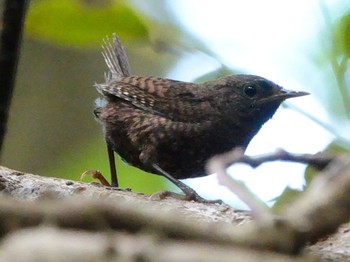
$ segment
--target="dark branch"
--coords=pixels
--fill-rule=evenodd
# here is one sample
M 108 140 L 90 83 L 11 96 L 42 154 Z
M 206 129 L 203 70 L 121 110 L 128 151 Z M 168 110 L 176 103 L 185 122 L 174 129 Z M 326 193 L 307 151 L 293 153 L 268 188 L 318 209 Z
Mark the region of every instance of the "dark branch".
M 0 43 L 0 151 L 2 147 L 7 127 L 7 123 L 9 108 L 14 88 L 15 76 L 18 62 L 19 52 L 19 48 L 22 36 L 23 26 L 25 14 L 28 2 L 27 0 L 6 0 L 4 4 L 1 36 Z

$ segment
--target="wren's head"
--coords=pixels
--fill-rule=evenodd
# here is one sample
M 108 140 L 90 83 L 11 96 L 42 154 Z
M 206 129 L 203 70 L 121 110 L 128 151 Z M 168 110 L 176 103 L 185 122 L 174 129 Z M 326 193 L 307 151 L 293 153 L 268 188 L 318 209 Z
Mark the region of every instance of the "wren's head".
M 220 111 L 222 116 L 229 123 L 234 123 L 241 127 L 241 132 L 246 132 L 247 137 L 245 142 L 243 144 L 249 141 L 259 130 L 262 125 L 273 116 L 277 109 L 284 100 L 289 98 L 307 95 L 309 93 L 287 90 L 268 80 L 259 76 L 251 75 L 236 75 L 223 77 L 214 81 L 208 82 L 206 84 L 209 89 L 215 89 L 217 95 L 215 100 L 217 109 Z
M 281 87 L 271 81 L 261 77 L 253 75 L 235 75 L 231 76 L 223 77 L 215 81 L 208 82 L 208 85 L 220 92 L 220 111 L 229 118 L 229 115 L 243 119 L 265 123 L 273 115 L 279 106 L 285 99 L 307 95 L 309 93 L 287 90 Z

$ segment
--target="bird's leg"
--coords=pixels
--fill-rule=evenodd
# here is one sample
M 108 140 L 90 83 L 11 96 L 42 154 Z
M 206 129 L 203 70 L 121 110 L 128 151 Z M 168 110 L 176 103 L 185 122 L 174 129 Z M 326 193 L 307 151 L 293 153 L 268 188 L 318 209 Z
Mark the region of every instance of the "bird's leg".
M 174 184 L 185 193 L 185 200 L 193 200 L 197 202 L 204 203 L 217 203 L 221 204 L 224 202 L 221 200 L 207 200 L 198 195 L 196 191 L 182 182 L 180 180 L 176 179 L 157 165 L 156 164 L 152 164 L 152 166 L 158 173 L 162 175 Z M 175 194 L 171 192 L 166 191 L 164 195 L 162 196 L 168 195 L 175 196 Z
M 156 162 L 150 159 L 150 156 L 154 156 L 156 155 L 155 148 L 153 145 L 148 145 L 148 146 L 144 148 L 139 157 L 142 162 L 147 165 L 148 165 L 154 169 L 158 174 L 163 176 L 176 185 L 179 189 L 183 191 L 185 195 L 185 198 L 178 194 L 172 193 L 174 192 L 164 191 L 160 193 L 161 197 L 171 196 L 177 198 L 191 201 L 192 200 L 203 203 L 223 203 L 223 201 L 221 200 L 207 200 L 198 195 L 197 192 L 179 180 L 175 178 L 156 164 L 155 164 L 151 162 Z
M 109 162 L 110 168 L 111 182 L 111 186 L 113 187 L 117 187 L 119 186 L 117 176 L 115 161 L 114 151 L 113 150 L 107 142 L 107 149 Z
M 109 163 L 110 167 L 111 183 L 108 183 L 108 182 L 105 178 L 100 171 L 96 170 L 88 170 L 84 172 L 81 176 L 81 180 L 87 175 L 92 175 L 93 180 L 94 179 L 98 179 L 102 185 L 107 186 L 114 187 L 118 187 L 118 182 L 116 169 L 114 153 L 113 149 L 107 144 L 107 148 Z
M 118 182 L 116 169 L 115 162 L 114 152 L 112 148 L 107 144 L 107 148 L 109 163 L 110 167 L 111 183 L 108 183 L 108 182 L 105 178 L 100 171 L 96 170 L 88 170 L 84 172 L 81 176 L 81 180 L 87 175 L 92 175 L 93 180 L 94 179 L 98 179 L 102 185 L 112 187 L 118 187 Z

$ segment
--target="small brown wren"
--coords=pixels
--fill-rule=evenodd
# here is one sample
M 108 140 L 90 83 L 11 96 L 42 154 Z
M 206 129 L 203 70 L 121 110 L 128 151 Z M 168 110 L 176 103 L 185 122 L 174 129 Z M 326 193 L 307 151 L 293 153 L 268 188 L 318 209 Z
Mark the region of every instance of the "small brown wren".
M 96 117 L 102 124 L 109 152 L 111 171 L 112 186 L 118 186 L 115 168 L 113 151 L 117 152 L 128 163 L 145 171 L 164 176 L 179 187 L 185 194 L 187 198 L 202 201 L 195 191 L 177 179 L 197 178 L 207 175 L 204 170 L 205 162 L 214 155 L 226 152 L 236 147 L 246 148 L 251 140 L 257 133 L 265 122 L 269 120 L 283 101 L 289 98 L 307 95 L 308 93 L 287 90 L 268 80 L 259 76 L 251 75 L 234 75 L 223 77 L 213 81 L 197 84 L 149 76 L 132 76 L 125 51 L 118 38 L 115 34 L 112 41 L 104 40 L 103 55 L 109 70 L 105 77 L 105 83 L 95 85 L 97 90 L 103 96 L 103 102 L 96 106 L 94 113 Z

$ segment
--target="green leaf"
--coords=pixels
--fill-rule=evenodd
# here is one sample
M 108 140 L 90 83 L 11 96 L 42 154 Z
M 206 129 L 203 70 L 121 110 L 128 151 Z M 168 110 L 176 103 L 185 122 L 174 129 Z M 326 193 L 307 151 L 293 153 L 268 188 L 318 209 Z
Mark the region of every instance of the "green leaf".
M 323 152 L 324 153 L 326 153 L 330 155 L 337 155 L 349 153 L 348 149 L 347 149 L 341 145 L 344 143 L 341 141 L 335 140 L 327 146 Z M 320 171 L 311 166 L 308 166 L 305 171 L 304 176 L 306 183 L 306 185 L 310 184 L 310 183 L 312 180 Z
M 336 39 L 340 48 L 340 52 L 348 58 L 350 57 L 350 13 L 348 13 L 339 20 L 335 27 Z
M 289 187 L 286 187 L 282 194 L 278 197 L 277 196 L 276 201 L 274 205 L 273 206 L 273 210 L 277 211 L 281 209 L 283 207 L 287 205 L 293 201 L 296 197 L 302 193 L 303 192 Z
M 309 165 L 305 170 L 304 174 L 304 178 L 306 183 L 306 186 L 310 184 L 310 183 L 317 174 L 318 174 L 319 170 L 318 170 L 313 167 Z
M 349 153 L 349 151 L 346 147 L 342 146 L 343 142 L 335 139 L 325 148 L 324 153 L 332 154 L 336 155 L 337 154 L 342 154 Z
M 147 37 L 147 29 L 133 10 L 122 1 L 90 1 L 68 0 L 52 0 L 38 1 L 38 0 L 31 3 L 26 22 L 26 33 L 31 37 L 42 40 L 52 42 L 56 44 L 72 45 L 82 47 L 92 47 L 100 44 L 102 38 L 115 32 L 123 39 L 132 40 L 137 40 Z

